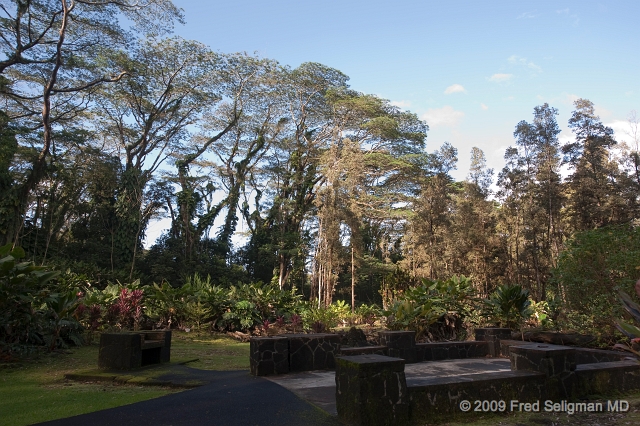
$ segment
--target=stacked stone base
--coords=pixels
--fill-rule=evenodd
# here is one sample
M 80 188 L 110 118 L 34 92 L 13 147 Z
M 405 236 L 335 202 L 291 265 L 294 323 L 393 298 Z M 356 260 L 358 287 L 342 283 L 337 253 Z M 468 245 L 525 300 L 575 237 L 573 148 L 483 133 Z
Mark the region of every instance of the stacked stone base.
M 340 419 L 350 424 L 375 426 L 394 425 L 404 425 L 409 423 L 410 415 L 410 404 L 404 369 L 405 360 L 399 358 L 395 358 L 378 355 L 357 355 L 337 358 L 336 379 L 336 406 Z
M 250 338 L 250 367 L 251 373 L 257 376 L 262 376 L 305 371 L 335 369 L 335 358 L 340 349 L 340 336 L 335 334 L 317 333 L 315 334 L 290 334 L 272 337 L 266 337 Z

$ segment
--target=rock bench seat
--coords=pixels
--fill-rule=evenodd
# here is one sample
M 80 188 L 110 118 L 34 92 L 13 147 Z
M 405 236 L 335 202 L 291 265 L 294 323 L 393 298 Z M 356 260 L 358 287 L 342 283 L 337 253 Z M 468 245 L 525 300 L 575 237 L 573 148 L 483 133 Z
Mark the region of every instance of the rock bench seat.
M 384 346 L 363 346 L 359 347 L 340 347 L 340 355 L 345 356 L 364 355 L 369 354 L 386 355 L 388 347 Z
M 164 341 L 158 340 L 144 340 L 142 343 L 142 350 L 155 348 L 159 348 L 164 347 L 165 344 Z
M 98 364 L 100 369 L 109 370 L 129 370 L 152 364 L 166 363 L 170 361 L 171 334 L 171 330 L 163 330 L 161 331 L 148 331 L 117 333 L 102 333 L 100 339 L 100 344 Z

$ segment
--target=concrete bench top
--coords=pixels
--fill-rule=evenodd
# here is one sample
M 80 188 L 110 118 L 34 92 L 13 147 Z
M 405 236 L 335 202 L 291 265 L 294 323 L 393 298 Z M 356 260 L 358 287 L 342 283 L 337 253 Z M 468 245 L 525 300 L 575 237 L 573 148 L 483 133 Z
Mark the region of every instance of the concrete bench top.
M 347 352 L 368 351 L 374 351 L 387 349 L 387 347 L 385 346 L 360 346 L 362 347 L 354 346 L 342 346 L 340 349 L 342 353 Z
M 165 346 L 165 342 L 161 340 L 143 340 L 141 349 L 143 350 L 148 349 L 154 348 L 163 347 Z

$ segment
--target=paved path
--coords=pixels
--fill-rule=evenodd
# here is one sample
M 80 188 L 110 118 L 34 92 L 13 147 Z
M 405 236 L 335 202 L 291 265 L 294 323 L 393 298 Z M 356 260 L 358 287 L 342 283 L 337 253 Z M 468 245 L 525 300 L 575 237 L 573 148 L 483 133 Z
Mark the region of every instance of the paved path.
M 251 376 L 246 370 L 224 372 L 201 370 L 179 365 L 174 365 L 153 379 L 160 382 L 189 383 L 195 380 L 206 384 L 197 388 L 129 405 L 40 424 L 52 426 L 112 426 L 145 426 L 149 425 L 174 426 L 180 425 L 263 426 L 307 426 L 329 426 L 342 424 L 337 418 L 335 395 L 335 371 L 314 371 L 259 378 Z M 408 384 L 427 383 L 454 378 L 458 380 L 481 374 L 512 374 L 509 360 L 497 358 L 476 358 L 409 364 L 404 367 Z
M 45 423 L 40 425 L 55 426 L 140 426 L 154 425 L 169 426 L 186 425 L 197 426 L 202 425 L 241 426 L 296 426 L 300 425 L 319 426 L 341 425 L 337 418 L 330 415 L 302 399 L 280 385 L 264 379 L 251 376 L 247 371 L 237 371 L 221 372 L 198 370 L 200 378 L 209 383 L 201 387 L 137 403 Z

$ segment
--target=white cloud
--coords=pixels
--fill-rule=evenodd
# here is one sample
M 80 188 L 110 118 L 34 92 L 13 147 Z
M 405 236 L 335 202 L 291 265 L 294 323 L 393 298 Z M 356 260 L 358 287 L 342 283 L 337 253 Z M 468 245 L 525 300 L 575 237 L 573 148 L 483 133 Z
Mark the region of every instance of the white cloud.
M 508 81 L 514 76 L 511 74 L 507 74 L 497 73 L 492 75 L 489 79 L 489 81 L 500 83 L 503 83 Z
M 399 108 L 407 108 L 411 106 L 411 102 L 410 101 L 402 100 L 400 101 L 391 101 L 390 104 Z
M 631 128 L 629 122 L 626 120 L 615 120 L 608 123 L 603 123 L 608 127 L 613 128 L 616 140 L 631 143 L 633 139 L 630 134 Z
M 601 118 L 605 118 L 610 117 L 614 114 L 612 112 L 606 109 L 595 104 L 594 105 L 594 110 L 595 114 Z
M 542 70 L 541 67 L 530 61 L 527 61 L 527 59 L 523 57 L 520 57 L 516 55 L 512 55 L 512 56 L 508 58 L 508 62 L 514 65 L 517 65 L 522 66 L 531 71 L 535 73 L 539 73 L 543 71 Z
M 525 12 L 521 14 L 515 19 L 531 19 L 536 17 L 540 15 L 536 15 L 533 13 L 529 12 Z
M 489 109 L 489 107 L 483 103 L 481 103 L 480 106 L 482 110 L 486 110 L 485 111 Z
M 461 111 L 457 111 L 452 107 L 447 105 L 441 108 L 432 108 L 427 110 L 420 118 L 426 121 L 428 125 L 432 127 L 445 126 L 453 127 L 466 115 Z
M 466 89 L 461 85 L 459 84 L 454 84 L 448 87 L 447 87 L 444 93 L 446 94 L 459 93 L 466 93 Z
M 580 97 L 574 94 L 568 94 L 564 96 L 563 102 L 572 106 L 576 100 L 580 99 Z
M 571 130 L 570 130 L 565 129 L 560 132 L 558 136 L 558 140 L 561 146 L 569 143 L 573 143 L 575 140 L 575 136 Z
M 570 12 L 569 8 L 564 8 L 566 9 L 556 10 L 556 14 L 564 15 L 568 17 L 572 22 L 572 26 L 577 27 L 580 21 L 579 15 L 575 14 L 570 14 Z

